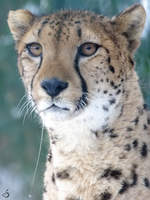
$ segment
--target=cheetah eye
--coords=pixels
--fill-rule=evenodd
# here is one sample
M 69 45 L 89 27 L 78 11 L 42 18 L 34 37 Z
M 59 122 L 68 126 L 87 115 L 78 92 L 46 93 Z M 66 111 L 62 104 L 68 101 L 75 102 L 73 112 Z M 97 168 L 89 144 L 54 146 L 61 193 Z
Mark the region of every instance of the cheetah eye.
M 34 57 L 39 57 L 42 53 L 42 46 L 38 43 L 30 43 L 26 45 L 26 47 L 30 55 Z
M 88 42 L 83 44 L 79 47 L 79 54 L 82 56 L 86 56 L 86 57 L 94 55 L 99 47 L 101 46 L 95 43 L 89 42 Z

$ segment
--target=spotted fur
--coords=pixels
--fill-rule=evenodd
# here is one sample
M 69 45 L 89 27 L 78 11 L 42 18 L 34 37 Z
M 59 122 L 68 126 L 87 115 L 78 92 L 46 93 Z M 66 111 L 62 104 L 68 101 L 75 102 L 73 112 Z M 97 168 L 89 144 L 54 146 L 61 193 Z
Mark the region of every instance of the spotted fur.
M 46 170 L 44 176 L 44 183 L 43 200 L 144 200 L 149 200 L 150 196 L 150 117 L 147 107 L 144 102 L 138 82 L 138 78 L 134 69 L 135 64 L 133 59 L 134 53 L 139 45 L 140 41 L 140 37 L 144 26 L 145 18 L 145 11 L 141 5 L 136 4 L 111 19 L 88 11 L 61 11 L 47 16 L 37 17 L 28 11 L 24 10 L 10 11 L 8 19 L 9 26 L 15 40 L 18 53 L 18 63 L 19 71 L 25 86 L 29 98 L 32 102 L 35 111 L 40 117 L 48 132 L 50 143 L 50 149 L 47 157 Z

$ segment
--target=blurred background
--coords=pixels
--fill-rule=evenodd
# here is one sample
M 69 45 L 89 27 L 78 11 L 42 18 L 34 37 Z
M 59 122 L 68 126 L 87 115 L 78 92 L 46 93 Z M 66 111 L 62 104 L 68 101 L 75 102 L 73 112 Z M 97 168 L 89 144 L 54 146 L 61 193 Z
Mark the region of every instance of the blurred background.
M 8 29 L 7 20 L 8 11 L 18 9 L 27 9 L 36 14 L 47 14 L 62 9 L 85 9 L 94 11 L 111 17 L 127 7 L 135 3 L 142 3 L 147 11 L 147 21 L 142 38 L 142 44 L 135 56 L 136 62 L 137 63 L 136 68 L 140 78 L 140 82 L 145 100 L 150 108 L 150 31 L 150 1 L 148 0 L 96 0 L 0 0 L 0 76 L 0 200 L 8 199 L 9 200 L 26 200 L 30 199 L 35 200 L 41 200 L 43 174 L 48 144 L 47 135 L 45 131 L 42 145 L 42 149 L 34 185 L 32 186 L 32 181 L 38 154 L 42 129 L 34 115 L 30 116 L 24 111 L 22 116 L 19 110 L 24 101 L 22 97 L 24 96 L 24 90 L 17 68 L 17 56 L 14 47 L 14 43 L 12 38 Z

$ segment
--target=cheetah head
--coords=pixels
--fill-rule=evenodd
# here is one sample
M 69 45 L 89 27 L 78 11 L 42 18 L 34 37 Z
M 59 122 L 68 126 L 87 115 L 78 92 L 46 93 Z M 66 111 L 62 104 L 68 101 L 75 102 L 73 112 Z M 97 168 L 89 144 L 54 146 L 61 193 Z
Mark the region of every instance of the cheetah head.
M 121 109 L 121 103 L 123 96 L 125 82 L 134 72 L 132 57 L 136 49 L 139 45 L 139 40 L 144 26 L 145 18 L 145 11 L 141 5 L 136 4 L 111 19 L 86 11 L 63 11 L 47 16 L 38 17 L 26 10 L 10 11 L 8 19 L 9 27 L 15 40 L 18 54 L 18 63 L 19 71 L 25 86 L 29 98 L 32 102 L 33 106 L 42 119 L 49 122 L 50 120 L 57 121 L 64 120 L 69 120 L 82 117 L 82 121 L 94 122 L 98 119 L 96 123 L 98 126 L 102 127 L 113 121 L 118 117 Z

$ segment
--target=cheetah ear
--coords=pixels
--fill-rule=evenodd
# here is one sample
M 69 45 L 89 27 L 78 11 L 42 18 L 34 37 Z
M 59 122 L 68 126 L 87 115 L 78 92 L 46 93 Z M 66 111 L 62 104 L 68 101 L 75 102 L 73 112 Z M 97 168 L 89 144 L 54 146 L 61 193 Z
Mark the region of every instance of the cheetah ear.
M 139 4 L 135 4 L 124 11 L 117 16 L 115 17 L 113 17 L 111 21 L 115 28 L 115 30 L 126 37 L 128 41 L 128 48 L 131 53 L 135 53 L 134 52 L 138 47 L 140 43 L 140 39 L 142 32 L 143 31 L 146 17 L 146 13 L 143 7 Z
M 8 25 L 12 34 L 14 39 L 16 42 L 20 40 L 21 38 L 32 24 L 34 19 L 34 17 L 29 11 L 25 10 L 18 10 L 14 11 L 9 11 L 8 18 Z

